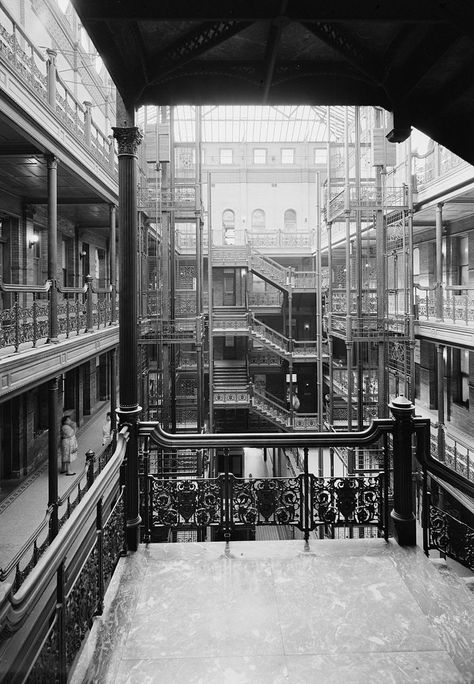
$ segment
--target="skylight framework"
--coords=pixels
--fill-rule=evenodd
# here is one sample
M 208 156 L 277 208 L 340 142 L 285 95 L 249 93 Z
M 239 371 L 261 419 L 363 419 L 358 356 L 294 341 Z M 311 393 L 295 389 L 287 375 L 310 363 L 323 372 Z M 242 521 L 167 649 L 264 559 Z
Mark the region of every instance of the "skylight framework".
M 280 143 L 316 142 L 326 143 L 342 137 L 344 128 L 344 107 L 336 106 L 329 108 L 325 106 L 285 106 L 201 106 L 202 122 L 201 136 L 202 142 L 235 143 L 269 143 L 273 142 Z M 174 111 L 174 139 L 177 144 L 193 142 L 195 138 L 195 126 L 196 110 L 195 106 L 175 106 Z M 146 107 L 139 111 L 139 125 L 145 121 L 149 124 L 155 122 L 158 114 L 156 107 Z M 349 108 L 349 116 L 353 119 L 353 108 Z

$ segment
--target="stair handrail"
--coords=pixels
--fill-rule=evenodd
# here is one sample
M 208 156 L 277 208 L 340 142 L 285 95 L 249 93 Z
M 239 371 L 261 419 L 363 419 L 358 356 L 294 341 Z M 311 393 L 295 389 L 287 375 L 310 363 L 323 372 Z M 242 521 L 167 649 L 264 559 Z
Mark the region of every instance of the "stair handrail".
M 286 408 L 285 401 L 269 392 L 266 388 L 264 392 L 258 390 L 254 390 L 254 394 L 259 397 L 271 404 L 276 406 L 277 408 L 281 408 L 289 414 L 289 412 Z
M 277 340 L 280 346 L 285 352 L 289 353 L 289 339 L 281 333 L 278 332 L 255 317 L 253 313 L 249 312 L 249 323 L 250 331 L 258 332 L 258 330 L 254 330 L 254 328 L 261 328 L 265 331 L 268 331 L 268 341 L 274 341 L 270 338 Z
M 289 268 L 284 266 L 275 260 L 268 256 L 260 252 L 258 249 L 251 247 L 250 250 L 250 257 L 255 256 L 259 258 L 268 263 L 277 269 L 283 272 L 289 273 Z

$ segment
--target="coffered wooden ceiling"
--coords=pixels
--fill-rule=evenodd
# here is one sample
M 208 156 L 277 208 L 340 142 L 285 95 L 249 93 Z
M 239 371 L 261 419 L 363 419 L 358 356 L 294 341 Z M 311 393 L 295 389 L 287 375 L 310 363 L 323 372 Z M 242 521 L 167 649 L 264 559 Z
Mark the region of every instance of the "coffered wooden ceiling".
M 400 141 L 415 126 L 468 161 L 474 162 L 474 3 L 470 0 L 203 0 L 196 2 L 177 0 L 73 0 L 73 4 L 128 106 L 146 104 L 271 104 L 346 105 L 365 104 L 378 105 L 394 112 L 393 141 Z

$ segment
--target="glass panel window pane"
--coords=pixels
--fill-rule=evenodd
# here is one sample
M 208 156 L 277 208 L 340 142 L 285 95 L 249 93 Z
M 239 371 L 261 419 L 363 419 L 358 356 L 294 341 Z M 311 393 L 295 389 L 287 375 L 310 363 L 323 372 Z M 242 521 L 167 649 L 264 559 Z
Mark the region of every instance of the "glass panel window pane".
M 314 163 L 317 164 L 326 164 L 327 160 L 327 152 L 326 148 L 315 148 L 314 151 Z
M 282 148 L 281 153 L 281 163 L 284 164 L 293 164 L 294 162 L 294 152 L 295 152 L 293 148 Z
M 255 148 L 253 152 L 254 162 L 256 164 L 266 164 L 267 158 L 267 150 L 264 148 Z

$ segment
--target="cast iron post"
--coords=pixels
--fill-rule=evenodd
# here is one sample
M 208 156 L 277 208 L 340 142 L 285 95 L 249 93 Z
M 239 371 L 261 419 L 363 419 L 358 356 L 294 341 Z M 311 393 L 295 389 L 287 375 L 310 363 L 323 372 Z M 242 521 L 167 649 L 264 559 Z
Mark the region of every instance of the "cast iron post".
M 400 546 L 416 546 L 416 522 L 413 508 L 412 485 L 412 437 L 414 430 L 413 416 L 415 407 L 405 396 L 399 396 L 388 405 L 395 420 L 393 435 L 393 483 L 394 505 L 391 514 L 394 525 L 394 535 Z
M 50 522 L 50 541 L 58 534 L 59 527 L 58 520 L 58 434 L 59 430 L 58 419 L 58 377 L 53 377 L 48 384 L 48 506 L 52 506 L 53 510 Z
M 138 438 L 138 420 L 141 408 L 138 404 L 137 360 L 138 356 L 137 322 L 137 150 L 143 136 L 138 128 L 134 126 L 134 111 L 127 109 L 119 101 L 117 111 L 117 119 L 121 126 L 112 128 L 118 144 L 119 178 L 120 282 L 119 330 L 120 352 L 119 370 L 120 384 L 120 405 L 117 412 L 121 426 L 128 423 L 130 431 L 130 438 L 127 445 L 126 496 L 126 536 L 127 548 L 131 551 L 137 550 L 139 541 L 139 527 L 141 520 L 139 513 Z

